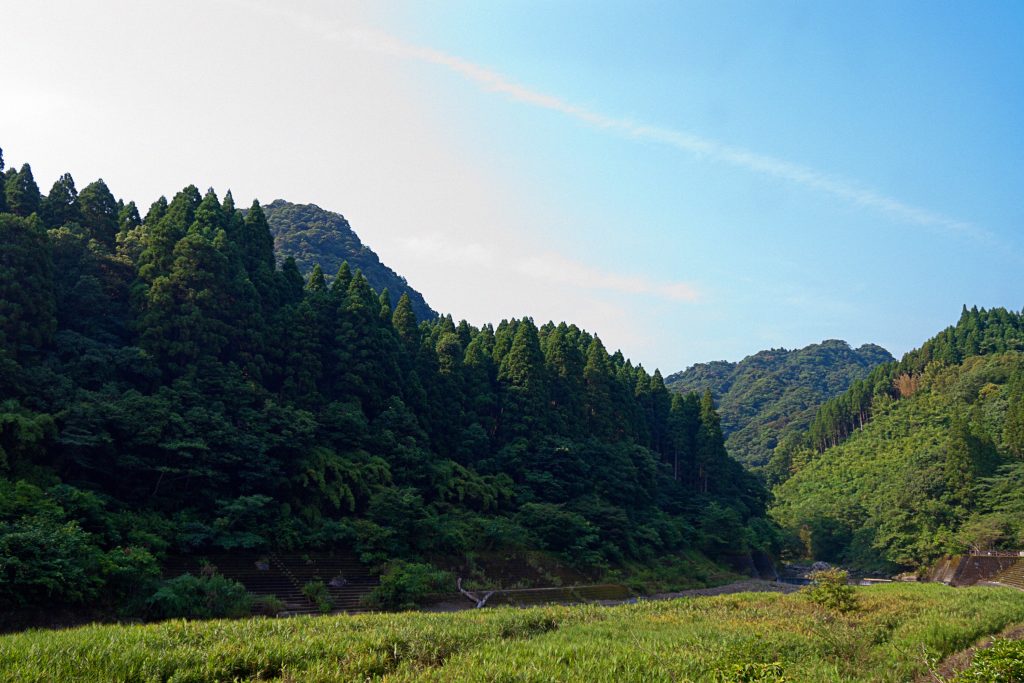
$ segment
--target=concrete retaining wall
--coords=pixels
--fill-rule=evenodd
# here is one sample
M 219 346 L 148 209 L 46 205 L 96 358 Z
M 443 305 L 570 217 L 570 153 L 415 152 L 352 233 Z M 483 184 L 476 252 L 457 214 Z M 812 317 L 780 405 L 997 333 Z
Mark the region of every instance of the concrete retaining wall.
M 1000 572 L 1011 567 L 1020 562 L 1022 558 L 1013 556 L 959 555 L 944 558 L 935 564 L 925 577 L 927 581 L 941 582 L 953 586 L 968 586 L 990 579 Z

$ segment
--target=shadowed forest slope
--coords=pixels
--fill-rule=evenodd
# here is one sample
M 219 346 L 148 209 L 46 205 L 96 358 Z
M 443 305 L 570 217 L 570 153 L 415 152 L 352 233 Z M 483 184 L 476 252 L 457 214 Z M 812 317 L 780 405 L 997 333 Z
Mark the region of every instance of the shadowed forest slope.
M 134 203 L 116 199 L 101 179 L 79 191 L 67 173 L 42 195 L 28 164 L 4 172 L 0 231 L 0 607 L 102 604 L 126 611 L 145 605 L 165 557 L 216 552 L 346 548 L 372 567 L 489 553 L 541 552 L 589 573 L 688 552 L 720 558 L 776 545 L 775 530 L 764 518 L 767 493 L 726 451 L 711 395 L 670 395 L 658 370 L 651 373 L 604 347 L 597 335 L 565 322 L 538 325 L 528 316 L 479 327 L 444 316 L 418 320 L 408 292 L 393 302 L 344 260 L 329 281 L 318 262 L 303 277 L 294 258 L 276 259 L 269 220 L 258 201 L 243 213 L 231 197 L 191 186 L 153 203 L 142 217 Z
M 322 209 L 314 204 L 296 204 L 279 199 L 263 207 L 274 241 L 275 250 L 280 261 L 291 256 L 302 274 L 306 277 L 318 263 L 329 281 L 346 261 L 352 270 L 359 269 L 375 291 L 389 290 L 392 306 L 396 305 L 402 294 L 408 295 L 414 312 L 419 320 L 433 319 L 438 315 L 426 302 L 422 294 L 411 287 L 405 279 L 383 263 L 372 249 L 362 243 L 345 218 L 340 214 Z

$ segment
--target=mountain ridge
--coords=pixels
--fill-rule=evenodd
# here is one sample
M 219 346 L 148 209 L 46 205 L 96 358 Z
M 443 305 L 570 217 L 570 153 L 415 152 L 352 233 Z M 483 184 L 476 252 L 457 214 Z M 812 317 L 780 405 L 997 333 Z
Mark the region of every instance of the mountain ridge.
M 666 378 L 666 387 L 681 393 L 710 389 L 718 402 L 727 447 L 732 455 L 749 466 L 762 466 L 767 463 L 776 444 L 788 433 L 805 428 L 811 421 L 822 403 L 848 389 L 852 382 L 865 376 L 876 366 L 894 360 L 890 353 L 878 345 L 866 343 L 854 349 L 844 340 L 828 339 L 797 349 L 767 349 L 748 356 L 737 362 L 715 361 L 695 364 Z
M 776 450 L 770 469 L 775 475 L 773 517 L 803 543 L 805 551 L 819 559 L 842 562 L 873 572 L 926 565 L 944 554 L 962 553 L 970 549 L 1018 549 L 1024 541 L 1024 419 L 1024 314 L 1002 309 L 964 308 L 959 320 L 896 361 L 878 367 L 844 393 L 823 404 L 810 427 Z
M 301 274 L 308 275 L 318 263 L 329 281 L 346 260 L 352 270 L 361 270 L 372 288 L 379 292 L 387 288 L 394 307 L 403 293 L 408 295 L 418 320 L 437 319 L 438 313 L 429 306 L 421 293 L 412 287 L 404 277 L 385 264 L 371 248 L 363 243 L 342 214 L 325 209 L 313 203 L 302 204 L 282 199 L 276 199 L 262 207 L 266 215 L 274 241 L 274 247 L 280 261 L 288 257 L 294 258 Z

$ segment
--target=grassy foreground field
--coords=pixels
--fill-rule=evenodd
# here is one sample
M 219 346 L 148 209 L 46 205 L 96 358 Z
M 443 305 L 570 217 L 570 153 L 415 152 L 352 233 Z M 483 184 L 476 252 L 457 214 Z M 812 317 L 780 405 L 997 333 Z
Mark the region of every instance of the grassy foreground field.
M 645 603 L 607 608 L 590 606 L 484 610 L 449 614 L 415 613 L 201 622 L 176 621 L 136 626 L 92 626 L 63 631 L 32 631 L 0 637 L 0 681 L 217 681 L 250 680 L 317 681 L 565 681 L 907 681 L 928 668 L 926 663 L 966 647 L 978 638 L 1024 620 L 1024 592 L 995 588 L 952 589 L 941 585 L 882 585 L 858 590 L 860 610 L 845 616 L 831 614 L 797 594 L 752 593 Z

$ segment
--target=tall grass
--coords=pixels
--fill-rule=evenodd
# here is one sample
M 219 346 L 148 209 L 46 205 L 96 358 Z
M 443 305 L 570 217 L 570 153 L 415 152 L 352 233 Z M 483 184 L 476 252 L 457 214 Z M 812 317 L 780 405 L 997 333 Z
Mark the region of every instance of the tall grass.
M 175 621 L 139 626 L 91 626 L 65 631 L 32 631 L 0 637 L 0 681 L 216 681 L 249 680 L 314 681 L 730 681 L 905 681 L 926 670 L 927 660 L 940 658 L 1014 622 L 1024 622 L 1024 592 L 993 588 L 952 589 L 939 585 L 888 585 L 858 590 L 859 610 L 843 616 L 823 609 L 800 595 L 746 594 L 645 603 L 609 608 L 589 606 L 518 609 L 506 608 L 447 614 L 414 613 L 195 622 Z

